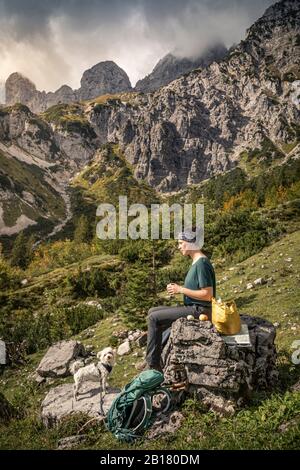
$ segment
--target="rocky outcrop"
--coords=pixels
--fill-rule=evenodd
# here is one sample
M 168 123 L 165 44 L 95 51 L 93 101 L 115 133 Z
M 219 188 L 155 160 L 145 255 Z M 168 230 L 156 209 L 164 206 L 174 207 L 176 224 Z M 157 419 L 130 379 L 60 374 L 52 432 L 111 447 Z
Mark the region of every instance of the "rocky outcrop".
M 72 383 L 60 385 L 52 388 L 46 396 L 42 403 L 41 417 L 44 425 L 50 427 L 58 423 L 63 418 L 78 413 L 84 413 L 91 417 L 99 417 L 100 413 L 100 390 L 94 382 L 85 382 L 82 386 L 80 399 L 74 401 L 73 393 L 74 391 Z M 108 389 L 107 392 L 103 398 L 103 411 L 105 415 L 110 407 L 114 399 L 120 391 L 119 389 Z
M 46 354 L 41 361 L 37 369 L 36 373 L 42 377 L 52 377 L 56 378 L 60 377 L 64 377 L 71 374 L 70 369 L 71 363 L 80 356 L 84 356 L 85 354 L 84 346 L 80 343 L 76 341 L 73 340 L 69 341 L 62 341 L 55 344 L 49 348 Z
M 112 61 L 105 61 L 97 64 L 90 69 L 84 72 L 81 81 L 81 88 L 77 91 L 77 95 L 80 100 L 86 100 L 94 98 L 101 95 L 110 94 L 114 94 L 129 91 L 131 90 L 131 86 L 130 81 L 125 71 Z
M 39 91 L 33 82 L 16 71 L 7 78 L 5 85 L 5 101 L 7 105 L 13 105 L 17 103 L 20 103 L 29 107 L 32 112 L 37 113 L 42 112 L 51 106 L 58 103 L 69 103 L 76 100 L 76 93 L 69 87 L 65 85 L 55 92 L 46 93 L 45 91 Z
M 224 58 L 227 52 L 226 47 L 222 44 L 218 44 L 209 48 L 197 58 L 193 59 L 177 57 L 170 53 L 161 59 L 154 68 L 152 72 L 144 78 L 138 81 L 135 87 L 135 91 L 147 93 L 152 92 L 163 86 L 164 86 L 183 75 L 197 68 L 204 68 L 211 64 L 214 61 L 218 62 Z
M 61 86 L 57 91 L 51 92 L 39 91 L 33 82 L 18 72 L 11 74 L 6 81 L 5 86 L 5 101 L 7 105 L 12 105 L 18 103 L 28 106 L 32 112 L 37 113 L 43 112 L 52 106 L 61 103 L 71 103 L 80 100 L 88 100 L 104 94 L 111 94 L 129 91 L 131 90 L 131 85 L 128 77 L 126 73 L 112 61 L 101 62 L 84 72 L 81 81 L 81 86 L 78 90 L 74 90 L 66 85 Z
M 202 322 L 197 320 L 189 321 L 183 318 L 178 320 L 173 324 L 169 340 L 164 351 L 164 374 L 166 383 L 170 385 L 185 382 L 188 393 L 195 395 L 201 400 L 203 404 L 223 414 L 233 413 L 237 405 L 242 404 L 244 400 L 250 397 L 253 390 L 270 389 L 276 385 L 278 377 L 278 372 L 276 368 L 276 350 L 274 342 L 276 333 L 275 327 L 269 322 L 260 318 L 241 315 L 242 323 L 248 324 L 251 347 L 244 347 L 237 344 L 233 345 L 226 344 L 222 337 L 210 322 Z

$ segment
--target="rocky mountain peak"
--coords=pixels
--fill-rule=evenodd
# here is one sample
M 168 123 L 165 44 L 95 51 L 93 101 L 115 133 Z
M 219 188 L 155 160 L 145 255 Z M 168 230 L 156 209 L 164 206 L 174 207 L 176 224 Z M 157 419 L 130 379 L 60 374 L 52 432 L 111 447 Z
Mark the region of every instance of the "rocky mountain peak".
M 163 57 L 156 65 L 151 73 L 143 79 L 138 81 L 135 88 L 136 91 L 151 92 L 171 82 L 177 78 L 197 68 L 202 68 L 206 67 L 215 61 L 218 61 L 224 58 L 227 52 L 226 47 L 222 44 L 216 44 L 206 49 L 199 57 L 195 58 L 179 57 L 174 53 L 170 53 Z
M 31 100 L 35 97 L 37 91 L 36 87 L 32 81 L 25 77 L 21 74 L 17 72 L 10 74 L 7 80 L 5 86 L 6 104 L 11 105 L 15 103 L 19 102 L 23 104 L 29 104 Z
M 74 90 L 67 85 L 62 85 L 56 92 L 39 92 L 32 81 L 17 72 L 10 75 L 5 84 L 6 100 L 6 105 L 12 105 L 19 102 L 28 105 L 33 112 L 39 113 L 54 105 L 61 103 L 71 103 L 75 101 L 92 99 L 98 96 L 106 94 L 113 94 L 123 92 L 132 91 L 130 81 L 125 71 L 112 61 L 105 61 L 97 64 L 84 72 L 81 81 L 81 88 Z
M 84 72 L 81 81 L 81 87 L 78 91 L 79 99 L 85 100 L 94 98 L 101 95 L 118 93 L 132 90 L 129 78 L 125 71 L 118 66 L 114 61 L 105 61 L 97 64 Z
M 253 37 L 260 37 L 260 39 L 268 40 L 281 29 L 287 29 L 291 27 L 299 30 L 299 0 L 281 0 L 268 8 L 260 19 L 257 20 L 247 31 L 246 39 L 253 39 Z
M 282 0 L 267 8 L 267 9 L 262 17 L 262 19 L 268 19 L 268 20 L 273 17 L 274 18 L 279 18 L 284 16 L 287 14 L 289 15 L 295 13 L 298 9 L 299 11 L 299 0 Z

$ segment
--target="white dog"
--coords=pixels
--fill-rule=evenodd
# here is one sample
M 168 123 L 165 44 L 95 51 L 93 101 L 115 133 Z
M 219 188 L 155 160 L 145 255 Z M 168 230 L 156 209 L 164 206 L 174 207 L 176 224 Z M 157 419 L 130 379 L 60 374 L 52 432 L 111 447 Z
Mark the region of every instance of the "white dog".
M 74 376 L 74 399 L 77 400 L 79 389 L 82 383 L 86 381 L 91 381 L 96 382 L 100 384 L 100 410 L 103 415 L 102 401 L 103 397 L 106 393 L 107 385 L 107 380 L 108 376 L 111 371 L 114 364 L 115 354 L 113 348 L 107 347 L 98 353 L 97 357 L 100 361 L 96 364 L 90 364 L 86 366 L 82 367 L 80 362 L 75 362 L 72 367 L 71 370 Z

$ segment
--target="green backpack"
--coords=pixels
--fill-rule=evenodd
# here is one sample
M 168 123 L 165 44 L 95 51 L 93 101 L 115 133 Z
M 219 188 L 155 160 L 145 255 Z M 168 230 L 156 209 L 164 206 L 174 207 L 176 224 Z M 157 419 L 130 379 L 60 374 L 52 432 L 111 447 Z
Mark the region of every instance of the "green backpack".
M 160 372 L 155 370 L 148 370 L 142 372 L 126 385 L 120 393 L 114 400 L 108 412 L 106 419 L 106 426 L 115 436 L 119 441 L 132 442 L 143 434 L 144 431 L 151 426 L 158 413 L 165 412 L 170 408 L 171 398 L 169 391 L 161 386 L 165 376 Z M 153 399 L 156 394 L 161 402 L 158 410 L 153 403 Z

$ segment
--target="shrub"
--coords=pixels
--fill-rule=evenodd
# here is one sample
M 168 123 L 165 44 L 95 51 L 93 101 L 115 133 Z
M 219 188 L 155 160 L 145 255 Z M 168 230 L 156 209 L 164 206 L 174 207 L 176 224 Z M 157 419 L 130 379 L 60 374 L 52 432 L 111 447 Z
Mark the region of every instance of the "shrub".
M 0 258 L 0 290 L 12 289 L 16 288 L 20 286 L 20 282 L 22 277 L 22 273 L 18 268 L 14 268 L 9 265 L 6 261 Z
M 67 279 L 68 284 L 71 288 L 73 294 L 77 297 L 99 296 L 106 297 L 113 295 L 114 292 L 110 285 L 109 280 L 109 275 L 102 270 L 98 268 L 82 271 L 81 267 L 76 274 L 69 275 Z
M 102 319 L 103 319 L 103 310 L 94 306 L 91 306 L 83 304 L 79 304 L 73 307 L 70 307 L 64 310 L 66 321 L 73 335 L 78 333 L 93 325 Z

